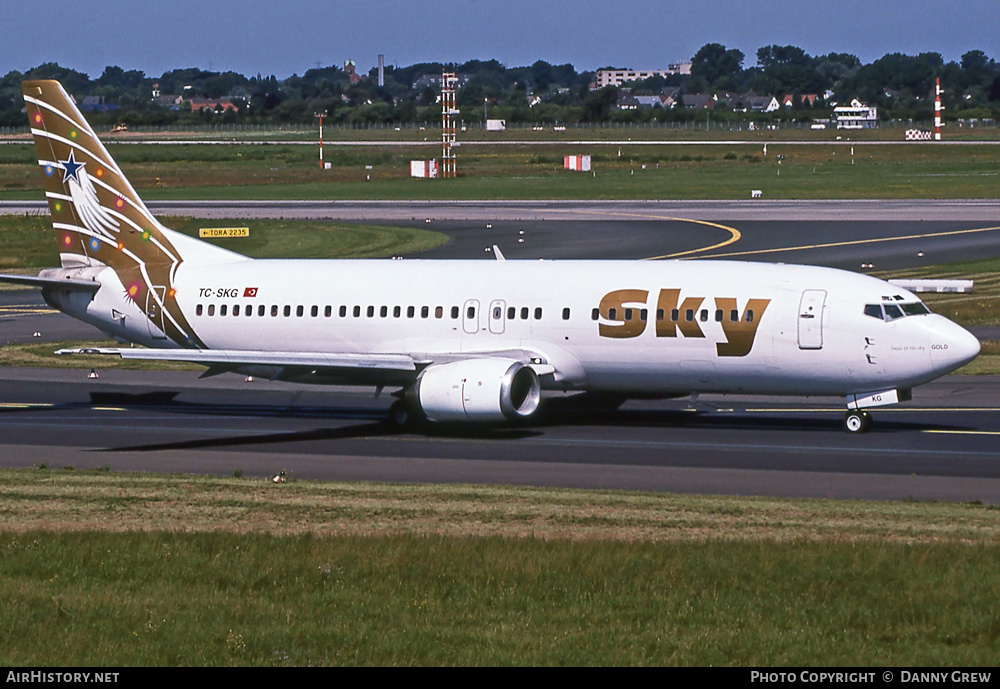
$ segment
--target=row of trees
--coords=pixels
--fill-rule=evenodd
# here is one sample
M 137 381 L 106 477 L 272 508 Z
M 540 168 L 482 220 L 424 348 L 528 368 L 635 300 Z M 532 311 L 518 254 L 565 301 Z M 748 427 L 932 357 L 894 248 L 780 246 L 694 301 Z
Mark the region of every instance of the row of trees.
M 933 102 L 934 79 L 939 77 L 946 88 L 946 105 L 955 110 L 1000 108 L 1000 65 L 980 50 L 971 50 L 962 55 L 960 62 L 945 62 L 940 54 L 931 52 L 910 56 L 897 53 L 888 54 L 864 66 L 857 57 L 843 52 L 814 57 L 795 46 L 765 46 L 756 51 L 757 65 L 743 68 L 744 55 L 739 51 L 714 43 L 702 47 L 692 60 L 692 78 L 687 87 L 707 91 L 754 91 L 764 95 L 833 93 L 835 98 L 842 101 L 854 98 L 890 111 L 929 110 Z
M 437 86 L 415 86 L 423 75 L 440 75 L 444 69 L 468 77 L 456 96 L 465 121 L 479 121 L 488 115 L 514 122 L 602 122 L 620 120 L 679 120 L 704 118 L 704 113 L 682 109 L 620 111 L 618 88 L 591 89 L 596 73 L 539 61 L 529 66 L 508 68 L 495 60 L 474 60 L 459 64 L 421 63 L 403 67 L 386 66 L 384 85 L 379 87 L 375 68 L 359 81 L 337 66 L 320 67 L 283 79 L 258 74 L 249 77 L 233 72 L 213 72 L 195 68 L 171 70 L 157 77 L 111 65 L 97 78 L 51 62 L 24 72 L 9 71 L 0 81 L 0 126 L 24 126 L 19 82 L 26 79 L 58 78 L 75 97 L 98 96 L 116 109 L 91 115 L 98 123 L 157 124 L 184 122 L 311 123 L 315 112 L 326 111 L 330 121 L 354 124 L 432 122 L 440 117 Z M 712 42 L 702 47 L 692 59 L 691 74 L 659 77 L 628 85 L 636 95 L 661 93 L 666 86 L 678 90 L 676 94 L 753 92 L 769 96 L 795 95 L 797 106 L 804 94 L 819 94 L 822 106 L 855 98 L 882 108 L 886 117 L 929 119 L 932 115 L 934 77 L 940 77 L 946 89 L 946 111 L 950 117 L 997 117 L 1000 113 L 1000 65 L 980 50 L 970 50 L 957 62 L 945 62 L 939 53 L 923 53 L 913 56 L 892 53 L 866 65 L 853 55 L 841 53 L 812 56 L 796 46 L 766 46 L 757 51 L 755 66 L 745 68 L 743 52 Z M 155 83 L 161 93 L 215 99 L 230 97 L 239 110 L 217 113 L 192 112 L 187 105 L 174 110 L 151 99 Z M 770 117 L 817 118 L 822 112 L 783 111 Z

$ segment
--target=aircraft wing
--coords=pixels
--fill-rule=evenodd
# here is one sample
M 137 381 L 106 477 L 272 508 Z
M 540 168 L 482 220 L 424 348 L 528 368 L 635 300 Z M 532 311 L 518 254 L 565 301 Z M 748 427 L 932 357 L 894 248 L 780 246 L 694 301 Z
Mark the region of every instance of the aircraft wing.
M 208 377 L 228 372 L 246 370 L 252 367 L 264 367 L 274 370 L 268 377 L 277 380 L 292 380 L 303 377 L 316 376 L 350 379 L 360 383 L 366 382 L 407 384 L 415 379 L 417 371 L 433 363 L 445 363 L 461 359 L 493 357 L 519 360 L 529 364 L 540 375 L 554 373 L 554 367 L 540 361 L 535 353 L 519 350 L 508 350 L 489 352 L 409 355 L 411 354 L 283 352 L 236 350 L 160 349 L 135 348 L 82 348 L 57 350 L 56 355 L 77 354 L 119 355 L 122 359 L 187 362 L 210 367 L 200 377 Z
M 411 356 L 396 354 L 355 354 L 280 352 L 237 350 L 159 349 L 133 348 L 84 348 L 58 350 L 55 354 L 94 354 L 117 355 L 125 359 L 187 362 L 211 366 L 219 365 L 230 366 L 290 366 L 320 368 L 334 368 L 383 369 L 403 371 L 416 371 L 416 364 Z
M 67 278 L 54 278 L 5 274 L 0 274 L 0 282 L 25 285 L 44 288 L 83 292 L 95 292 L 102 286 L 98 282 L 90 280 Z

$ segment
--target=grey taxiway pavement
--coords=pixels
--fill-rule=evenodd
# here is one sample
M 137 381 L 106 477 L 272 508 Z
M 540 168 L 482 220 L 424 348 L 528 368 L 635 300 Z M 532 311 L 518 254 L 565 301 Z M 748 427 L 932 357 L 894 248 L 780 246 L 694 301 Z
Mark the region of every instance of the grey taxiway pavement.
M 1000 221 L 1000 201 L 988 199 L 914 200 L 793 200 L 748 199 L 721 201 L 633 200 L 576 200 L 554 201 L 523 200 L 511 201 L 481 200 L 447 201 L 282 200 L 232 201 L 223 200 L 171 201 L 151 201 L 146 204 L 156 215 L 193 215 L 199 217 L 274 217 L 355 221 L 452 220 L 522 220 L 526 221 L 589 220 L 619 221 L 646 218 L 653 220 L 669 217 L 721 221 L 879 221 Z M 0 201 L 0 214 L 48 213 L 47 204 L 42 200 L 14 201 Z
M 110 466 L 117 469 L 269 474 L 285 469 L 300 477 L 363 480 L 495 482 L 711 493 L 913 499 L 981 500 L 1000 504 L 1000 379 L 949 377 L 917 389 L 913 403 L 876 411 L 873 432 L 857 437 L 842 433 L 842 400 L 775 400 L 706 396 L 697 401 L 629 402 L 618 411 L 568 411 L 563 400 L 551 400 L 544 415 L 530 426 L 497 430 L 433 429 L 423 434 L 398 434 L 382 422 L 390 398 L 373 399 L 371 390 L 332 390 L 223 377 L 197 381 L 197 373 L 100 371 L 100 379 L 87 379 L 85 370 L 0 369 L 0 463 L 10 466 Z M 674 255 L 814 263 L 861 270 L 861 263 L 895 269 L 1000 254 L 1000 202 L 746 202 L 536 202 L 466 203 L 268 202 L 243 210 L 252 215 L 277 215 L 412 225 L 445 231 L 452 240 L 424 256 L 492 259 L 486 248 L 498 243 L 508 258 L 645 258 Z M 0 342 L 31 340 L 36 329 L 46 341 L 93 338 L 95 330 L 46 309 L 34 292 L 1 292 L 0 297 Z M 156 204 L 154 212 L 235 218 L 235 204 Z
M 901 408 L 877 411 L 874 431 L 860 437 L 843 433 L 841 400 L 754 400 L 738 397 L 705 396 L 697 401 L 629 402 L 617 411 L 565 409 L 565 399 L 550 399 L 543 413 L 529 425 L 510 429 L 428 428 L 424 433 L 400 433 L 384 421 L 389 399 L 374 399 L 370 390 L 329 390 L 227 377 L 197 381 L 197 373 L 101 371 L 98 379 L 88 379 L 86 370 L 16 369 L 0 369 L 0 454 L 4 466 L 103 467 L 121 470 L 273 475 L 284 469 L 294 477 L 342 480 L 497 483 L 724 494 L 1000 502 L 1000 408 L 996 405 L 1000 379 L 950 377 L 917 389 L 914 401 Z

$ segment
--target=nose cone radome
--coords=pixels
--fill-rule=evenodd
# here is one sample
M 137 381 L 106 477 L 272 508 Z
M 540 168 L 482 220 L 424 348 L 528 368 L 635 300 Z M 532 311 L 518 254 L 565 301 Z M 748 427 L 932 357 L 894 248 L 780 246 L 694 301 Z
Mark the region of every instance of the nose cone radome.
M 932 363 L 936 372 L 943 374 L 957 369 L 972 361 L 980 352 L 980 342 L 974 335 L 960 326 L 941 317 L 933 326 L 930 333 L 930 351 Z

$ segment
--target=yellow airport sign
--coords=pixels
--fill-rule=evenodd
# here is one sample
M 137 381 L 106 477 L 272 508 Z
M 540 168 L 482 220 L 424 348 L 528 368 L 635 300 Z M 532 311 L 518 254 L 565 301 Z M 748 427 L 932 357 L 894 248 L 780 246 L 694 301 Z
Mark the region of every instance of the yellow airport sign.
M 248 237 L 250 233 L 249 227 L 234 227 L 230 228 L 199 228 L 199 237 L 204 238 L 223 238 Z

